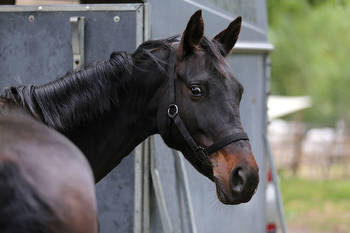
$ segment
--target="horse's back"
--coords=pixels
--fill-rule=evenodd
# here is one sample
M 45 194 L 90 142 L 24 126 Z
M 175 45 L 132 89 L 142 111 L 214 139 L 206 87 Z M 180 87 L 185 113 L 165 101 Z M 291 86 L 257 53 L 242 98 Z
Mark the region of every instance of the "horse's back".
M 35 120 L 20 109 L 12 108 L 3 108 L 0 112 L 0 227 L 1 233 L 37 233 L 42 232 L 89 233 L 97 232 L 97 226 L 96 205 L 93 175 L 87 161 L 81 152 L 66 138 L 54 130 Z

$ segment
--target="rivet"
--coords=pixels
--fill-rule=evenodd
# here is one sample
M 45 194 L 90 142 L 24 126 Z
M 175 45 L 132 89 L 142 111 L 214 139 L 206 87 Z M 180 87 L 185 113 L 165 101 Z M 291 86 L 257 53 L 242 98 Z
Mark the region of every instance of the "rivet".
M 114 16 L 113 20 L 114 20 L 115 23 L 118 23 L 120 21 L 120 17 L 118 16 Z
M 35 19 L 34 15 L 30 15 L 28 18 L 29 22 L 33 23 Z

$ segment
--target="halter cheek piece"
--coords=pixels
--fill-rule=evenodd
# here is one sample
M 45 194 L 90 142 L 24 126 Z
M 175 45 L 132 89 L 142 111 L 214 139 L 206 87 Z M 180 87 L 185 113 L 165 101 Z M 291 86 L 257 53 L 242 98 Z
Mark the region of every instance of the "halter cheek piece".
M 176 53 L 175 49 L 170 52 L 169 67 L 168 73 L 169 79 L 169 99 L 168 116 L 170 119 L 170 121 L 173 121 L 183 137 L 192 150 L 199 160 L 207 160 L 210 155 L 227 145 L 241 140 L 250 140 L 245 132 L 236 133 L 228 136 L 222 139 L 208 147 L 204 148 L 198 145 L 190 134 L 181 118 L 179 114 L 179 109 L 176 103 L 175 86 L 175 71 Z

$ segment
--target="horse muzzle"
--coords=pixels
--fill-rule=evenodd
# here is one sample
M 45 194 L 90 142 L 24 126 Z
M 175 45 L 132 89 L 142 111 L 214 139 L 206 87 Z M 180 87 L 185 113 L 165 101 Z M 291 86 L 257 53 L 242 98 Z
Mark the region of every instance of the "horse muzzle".
M 211 157 L 210 162 L 211 160 L 212 165 L 214 181 L 216 185 L 218 198 L 221 202 L 225 204 L 229 204 L 233 205 L 248 202 L 252 197 L 255 193 L 258 186 L 259 180 L 259 176 L 258 167 L 256 162 L 252 153 L 246 153 L 246 150 L 238 152 L 236 150 L 234 154 L 229 152 L 229 148 L 219 151 Z
M 226 189 L 219 179 L 214 179 L 216 184 L 217 192 L 218 199 L 224 204 L 237 205 L 235 204 L 245 203 L 249 201 L 256 192 L 259 180 L 258 172 L 251 172 L 239 166 L 234 169 L 231 175 L 229 182 L 229 187 Z

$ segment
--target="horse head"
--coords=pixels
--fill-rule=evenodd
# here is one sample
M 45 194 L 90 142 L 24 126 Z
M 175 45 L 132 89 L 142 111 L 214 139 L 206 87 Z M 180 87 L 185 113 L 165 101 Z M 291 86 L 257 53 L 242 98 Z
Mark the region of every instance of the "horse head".
M 201 11 L 197 11 L 190 19 L 180 41 L 174 44 L 173 54 L 173 66 L 169 65 L 169 78 L 173 77 L 173 81 L 169 80 L 163 100 L 158 109 L 159 131 L 167 145 L 181 151 L 190 163 L 200 172 L 215 182 L 217 190 L 217 196 L 222 203 L 229 204 L 237 204 L 249 201 L 255 192 L 259 181 L 258 166 L 240 120 L 239 107 L 244 88 L 234 76 L 229 66 L 223 58 L 228 55 L 238 38 L 241 27 L 241 17 L 236 18 L 230 25 L 211 40 L 204 37 L 204 26 Z M 174 114 L 178 116 L 179 120 L 175 120 Z M 175 123 L 180 120 L 184 123 Z

